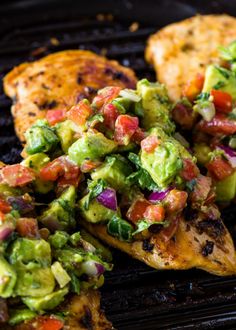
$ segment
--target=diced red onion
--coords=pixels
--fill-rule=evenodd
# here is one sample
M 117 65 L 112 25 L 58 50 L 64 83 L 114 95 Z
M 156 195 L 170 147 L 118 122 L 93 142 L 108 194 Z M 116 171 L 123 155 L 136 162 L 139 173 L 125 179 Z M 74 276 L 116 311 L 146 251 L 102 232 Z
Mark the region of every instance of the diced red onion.
M 82 266 L 82 270 L 89 276 L 98 276 L 104 273 L 105 269 L 103 265 L 98 263 L 93 260 L 89 260 L 84 262 L 83 262 Z
M 110 188 L 107 188 L 103 190 L 101 194 L 97 196 L 97 201 L 105 207 L 110 209 L 114 211 L 118 210 L 117 209 L 117 203 L 116 192 L 114 189 Z
M 13 225 L 11 224 L 5 224 L 1 226 L 0 227 L 0 240 L 3 241 L 7 239 L 14 230 Z
M 163 191 L 155 191 L 150 194 L 148 198 L 149 201 L 153 203 L 156 203 L 157 201 L 161 201 L 166 197 L 169 192 L 169 191 L 173 189 L 173 187 L 169 187 L 169 188 Z
M 34 208 L 33 204 L 28 202 L 22 197 L 9 197 L 7 200 L 8 203 L 14 208 L 15 208 L 21 212 L 21 214 L 24 214 L 33 210 Z
M 227 146 L 220 145 L 216 148 L 223 150 L 226 157 L 234 169 L 235 167 L 236 169 L 236 152 L 231 147 Z

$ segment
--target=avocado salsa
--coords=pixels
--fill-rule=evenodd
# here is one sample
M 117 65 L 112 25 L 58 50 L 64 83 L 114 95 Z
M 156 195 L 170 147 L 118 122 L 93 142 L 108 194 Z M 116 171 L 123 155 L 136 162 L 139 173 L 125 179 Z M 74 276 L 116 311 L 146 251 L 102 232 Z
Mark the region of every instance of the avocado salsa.
M 104 282 L 103 272 L 112 269 L 110 252 L 87 233 L 76 228 L 75 213 L 76 188 L 72 184 L 65 187 L 48 205 L 38 202 L 35 190 L 36 185 L 40 191 L 46 191 L 53 186 L 42 181 L 37 174 L 40 167 L 50 160 L 46 155 L 38 154 L 32 156 L 31 160 L 24 161 L 20 164 L 4 166 L 0 171 L 0 287 L 1 322 L 6 322 L 12 326 L 22 322 L 34 319 L 39 315 L 50 315 L 49 323 L 53 314 L 53 323 L 57 325 L 57 329 L 61 329 L 63 325 L 62 310 L 56 309 L 69 293 L 80 294 L 81 290 L 100 287 Z M 42 320 L 46 325 L 46 316 Z
M 227 47 L 220 47 L 219 50 L 222 62 L 221 65 L 211 64 L 206 69 L 205 76 L 198 75 L 188 82 L 183 89 L 183 98 L 175 104 L 172 114 L 175 121 L 184 130 L 191 130 L 193 133 L 192 137 L 194 154 L 197 158 L 199 165 L 205 168 L 208 174 L 212 179 L 216 188 L 216 201 L 227 203 L 235 199 L 236 195 L 236 113 L 235 105 L 236 99 L 236 40 Z
M 175 134 L 175 125 L 171 117 L 172 106 L 168 98 L 166 88 L 158 82 L 152 83 L 145 79 L 137 83 L 136 90 L 122 89 L 118 87 L 107 87 L 99 91 L 90 104 L 86 99 L 69 109 L 49 110 L 45 119 L 37 121 L 25 134 L 26 144 L 22 154 L 24 159 L 20 164 L 4 166 L 1 170 L 0 198 L 1 222 L 0 295 L 8 305 L 10 318 L 9 323 L 14 324 L 50 311 L 56 314 L 58 305 L 70 291 L 79 294 L 81 289 L 102 286 L 104 270 L 111 270 L 109 251 L 87 233 L 78 231 L 78 226 L 84 222 L 104 224 L 107 234 L 127 243 L 139 240 L 146 240 L 154 233 L 168 241 L 174 236 L 179 224 L 179 216 L 185 212 L 188 202 L 188 211 L 200 210 L 205 214 L 211 210 L 204 202 L 214 199 L 214 192 L 211 185 L 211 179 L 201 175 L 196 164 L 196 159 L 185 146 L 186 142 L 180 134 Z M 17 298 L 17 306 L 12 306 L 11 301 Z M 39 201 L 46 200 L 46 204 Z
M 130 242 L 149 236 L 154 229 L 169 240 L 173 236 L 178 227 L 178 221 L 172 220 L 185 210 L 187 199 L 191 208 L 198 208 L 204 205 L 204 201 L 210 196 L 214 195 L 211 185 L 211 180 L 201 175 L 196 165 L 196 158 L 182 145 L 183 137 L 179 141 L 173 137 L 175 132 L 175 125 L 171 117 L 172 106 L 169 100 L 165 86 L 157 82 L 152 83 L 144 79 L 137 83 L 137 89 L 133 90 L 110 86 L 99 91 L 90 104 L 88 100 L 83 100 L 68 110 L 48 110 L 45 120 L 38 120 L 26 133 L 26 145 L 23 152 L 24 158 L 23 164 L 37 173 L 37 179 L 33 183 L 35 191 L 42 194 L 55 190 L 59 196 L 64 196 L 64 205 L 56 200 L 51 202 L 46 210 L 39 216 L 39 222 L 51 230 L 55 227 L 65 231 L 77 225 L 72 215 L 75 209 L 78 213 L 77 222 L 99 223 L 106 226 L 108 234 L 122 241 Z M 199 186 L 199 182 L 205 186 L 206 190 L 203 197 Z M 76 195 L 71 196 L 69 189 L 74 189 Z M 202 207 L 206 213 L 207 208 Z

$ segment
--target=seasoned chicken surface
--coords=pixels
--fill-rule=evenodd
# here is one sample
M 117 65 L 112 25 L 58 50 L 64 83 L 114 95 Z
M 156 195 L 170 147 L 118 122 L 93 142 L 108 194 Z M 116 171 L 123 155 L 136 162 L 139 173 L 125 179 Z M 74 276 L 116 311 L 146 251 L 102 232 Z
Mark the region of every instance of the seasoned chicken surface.
M 199 268 L 211 273 L 222 276 L 231 275 L 236 274 L 236 258 L 234 246 L 231 236 L 221 220 L 203 219 L 200 214 L 197 219 L 191 221 L 187 221 L 182 217 L 180 220 L 179 225 L 174 237 L 167 242 L 158 234 L 152 234 L 149 239 L 138 240 L 131 243 L 123 242 L 111 236 L 107 233 L 105 225 L 96 225 L 83 222 L 84 226 L 93 234 L 108 244 L 123 251 L 131 256 L 144 262 L 151 267 L 162 270 L 172 269 L 179 270 L 183 270 L 193 268 Z
M 104 314 L 100 308 L 100 295 L 98 291 L 92 290 L 88 290 L 90 291 L 82 292 L 79 296 L 75 295 L 60 306 L 60 310 L 64 312 L 66 311 L 70 314 L 66 317 L 65 324 L 62 330 L 110 330 L 114 329 L 111 324 L 106 318 Z M 6 326 L 5 330 L 11 329 L 18 330 L 36 330 L 34 321 L 29 321 L 21 324 L 14 327 Z
M 199 15 L 174 24 L 168 25 L 150 37 L 147 44 L 146 53 L 146 59 L 154 66 L 159 81 L 165 84 L 169 92 L 170 98 L 175 101 L 180 98 L 182 89 L 184 84 L 198 73 L 204 73 L 206 66 L 210 63 L 215 63 L 219 62 L 219 58 L 218 47 L 227 45 L 231 42 L 236 39 L 236 18 L 226 15 L 209 15 L 203 16 Z
M 120 65 L 115 61 L 111 61 L 103 57 L 89 51 L 79 50 L 69 50 L 52 54 L 32 63 L 24 63 L 16 67 L 4 77 L 4 90 L 7 95 L 13 99 L 12 113 L 14 118 L 16 132 L 21 141 L 24 142 L 24 132 L 34 123 L 37 118 L 44 118 L 47 109 L 66 109 L 75 104 L 80 100 L 84 98 L 92 98 L 98 89 L 111 85 L 130 88 L 135 87 L 136 82 L 136 78 L 133 71 Z

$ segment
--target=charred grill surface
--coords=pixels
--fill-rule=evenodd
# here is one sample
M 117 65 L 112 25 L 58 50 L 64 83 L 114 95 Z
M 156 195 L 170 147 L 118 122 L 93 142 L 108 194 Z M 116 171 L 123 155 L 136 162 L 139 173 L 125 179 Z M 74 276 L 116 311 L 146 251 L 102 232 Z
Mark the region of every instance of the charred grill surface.
M 229 329 L 236 327 L 236 278 L 221 278 L 199 271 L 171 271 L 159 272 L 150 268 L 139 262 L 132 259 L 121 253 L 114 251 L 115 270 L 106 276 L 106 281 L 102 291 L 102 304 L 108 317 L 117 329 L 127 330 L 146 329 L 216 329 L 220 328 Z M 9 18 L 1 14 L 0 49 L 0 79 L 16 65 L 26 61 L 32 61 L 52 52 L 67 49 L 88 49 L 117 60 L 123 65 L 128 66 L 134 69 L 138 77 L 146 77 L 151 80 L 155 80 L 155 72 L 144 62 L 144 50 L 147 37 L 158 29 L 158 22 L 154 20 L 151 24 L 133 23 L 137 20 L 134 16 L 129 22 L 118 18 L 114 18 L 110 15 L 93 17 L 84 16 L 81 20 L 73 13 L 67 14 L 61 10 L 47 15 L 34 13 L 21 17 L 18 13 L 15 19 L 8 12 Z M 0 89 L 0 160 L 7 163 L 14 163 L 20 160 L 21 145 L 15 135 L 10 110 L 11 101 L 4 96 L 1 84 Z M 225 210 L 223 216 L 234 238 L 236 237 L 235 206 Z M 188 10 L 185 15 L 194 15 L 194 11 Z M 211 246 L 207 246 L 205 253 L 210 253 Z M 144 248 L 151 249 L 147 241 Z M 100 7 L 96 10 L 100 14 Z

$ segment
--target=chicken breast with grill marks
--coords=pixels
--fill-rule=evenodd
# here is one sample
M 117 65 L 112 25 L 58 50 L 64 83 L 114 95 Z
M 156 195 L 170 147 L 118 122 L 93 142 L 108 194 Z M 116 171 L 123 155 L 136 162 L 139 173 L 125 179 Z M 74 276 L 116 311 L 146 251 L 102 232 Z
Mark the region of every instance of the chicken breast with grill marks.
M 84 98 L 92 99 L 97 90 L 110 85 L 130 88 L 134 88 L 136 83 L 136 78 L 133 71 L 120 65 L 116 61 L 112 61 L 89 51 L 79 50 L 69 50 L 52 54 L 32 63 L 24 63 L 16 67 L 4 77 L 4 90 L 7 95 L 13 99 L 12 113 L 14 118 L 15 129 L 18 136 L 23 143 L 24 141 L 24 132 L 34 123 L 36 119 L 44 117 L 47 109 L 67 109 Z
M 223 276 L 236 274 L 236 258 L 234 246 L 232 239 L 228 231 L 224 225 L 221 219 L 214 220 L 210 219 L 206 219 L 199 213 L 198 217 L 191 221 L 186 221 L 183 216 L 179 220 L 178 228 L 174 236 L 171 240 L 167 241 L 158 233 L 154 233 L 147 239 L 138 239 L 130 243 L 121 241 L 107 233 L 106 225 L 99 224 L 95 225 L 87 222 L 82 222 L 86 229 L 103 241 L 112 246 L 119 249 L 137 259 L 156 269 L 163 270 L 184 270 L 192 268 L 199 268 L 213 274 Z
M 219 56 L 218 47 L 227 45 L 236 39 L 236 18 L 226 15 L 207 15 L 203 16 L 199 15 L 167 26 L 162 29 L 150 37 L 147 44 L 146 53 L 146 60 L 154 66 L 159 81 L 165 84 L 168 90 L 170 98 L 175 101 L 180 98 L 182 89 L 185 83 L 194 77 L 198 73 L 204 73 L 206 66 L 212 63 L 219 63 Z

